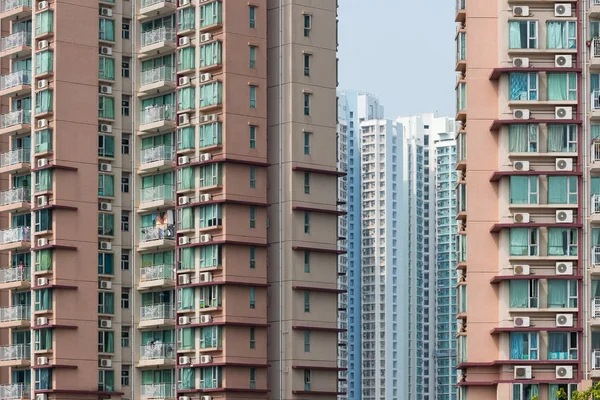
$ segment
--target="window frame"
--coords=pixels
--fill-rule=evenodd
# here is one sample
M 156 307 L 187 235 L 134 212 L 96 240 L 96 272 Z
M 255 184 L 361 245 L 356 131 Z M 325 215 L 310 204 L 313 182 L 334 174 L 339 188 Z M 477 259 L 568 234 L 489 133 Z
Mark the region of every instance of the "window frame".
M 526 20 L 518 19 L 509 19 L 508 23 L 509 25 L 509 44 L 510 42 L 510 22 L 523 23 L 527 23 L 527 47 L 523 48 L 519 47 L 510 49 L 537 49 L 539 46 L 539 21 L 535 20 L 525 19 Z M 532 34 L 531 29 L 533 25 L 534 31 Z

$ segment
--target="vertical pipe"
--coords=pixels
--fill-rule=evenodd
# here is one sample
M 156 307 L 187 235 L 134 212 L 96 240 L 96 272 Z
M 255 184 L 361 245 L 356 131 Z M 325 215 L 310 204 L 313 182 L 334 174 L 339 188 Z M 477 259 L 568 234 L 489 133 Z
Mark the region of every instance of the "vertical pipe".
M 279 58 L 278 62 L 279 74 L 278 97 L 279 95 L 279 125 L 278 129 L 279 141 L 279 190 L 278 197 L 279 229 L 279 313 L 279 376 L 280 400 L 285 399 L 285 390 L 284 386 L 285 376 L 285 369 L 284 365 L 285 357 L 285 330 L 283 326 L 285 307 L 284 275 L 285 271 L 284 267 L 283 242 L 283 220 L 284 216 L 283 209 L 283 142 L 284 138 L 283 119 L 284 114 L 283 95 L 283 42 L 284 38 L 283 29 L 284 18 L 283 9 L 283 0 L 279 0 Z

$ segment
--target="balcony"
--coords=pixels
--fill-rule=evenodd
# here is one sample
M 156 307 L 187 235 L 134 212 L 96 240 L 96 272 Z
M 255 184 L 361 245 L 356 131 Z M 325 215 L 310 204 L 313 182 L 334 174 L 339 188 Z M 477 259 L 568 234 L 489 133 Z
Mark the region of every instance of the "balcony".
M 0 212 L 10 212 L 21 211 L 30 209 L 30 192 L 29 188 L 18 188 L 0 192 Z
M 31 71 L 21 70 L 0 77 L 0 96 L 16 96 L 21 95 L 27 93 L 31 91 Z
M 591 200 L 591 214 L 590 219 L 592 223 L 600 223 L 600 195 L 594 194 L 596 195 L 592 195 Z
M 152 133 L 157 133 L 174 129 L 176 125 L 175 123 L 176 113 L 175 107 L 172 105 L 159 105 L 155 106 L 149 107 L 142 111 L 140 118 L 140 135 Z
M 172 249 L 175 245 L 174 226 L 151 226 L 147 227 L 141 228 L 140 242 L 138 248 L 139 251 L 157 250 L 165 250 Z
M 162 264 L 162 265 L 143 266 L 140 271 L 141 273 L 140 279 L 138 287 L 141 289 L 165 287 L 170 287 L 174 286 L 174 274 L 175 266 Z
M 591 16 L 592 18 L 596 18 L 600 17 L 600 0 L 590 0 L 590 10 Z
M 0 308 L 0 328 L 11 328 L 30 327 L 31 307 L 27 305 L 16 305 L 18 306 L 6 307 Z
M 32 10 L 32 0 L 2 0 L 0 3 L 0 20 L 17 20 L 23 17 L 31 16 Z M 0 395 L 0 399 L 4 397 Z
M 4 346 L 0 347 L 0 367 L 11 367 L 30 366 L 30 354 L 31 352 L 30 345 L 22 344 L 18 344 L 16 345 Z
M 166 14 L 172 13 L 177 7 L 174 0 L 142 0 L 141 3 L 138 19 L 143 20 L 149 18 L 154 18 Z
M 30 170 L 31 166 L 30 163 L 30 149 L 26 148 L 20 148 L 4 153 L 0 154 L 0 173 L 9 173 L 13 174 Z
M 18 384 L 6 385 L 0 385 L 0 399 L 13 400 L 19 400 L 30 399 L 31 395 L 30 384 L 16 383 Z
M 590 311 L 590 318 L 591 316 L 590 325 L 593 326 L 600 326 L 600 298 L 595 297 L 597 298 L 592 298 L 592 305 Z
M 172 168 L 173 166 L 175 150 L 172 146 L 164 145 L 141 150 L 140 157 L 140 172 L 155 172 L 161 170 Z
M 30 268 L 25 266 L 19 266 L 21 267 L 6 268 L 0 269 L 0 290 L 13 289 L 19 289 L 26 288 L 30 287 Z
M 0 57 L 4 57 L 11 56 L 12 58 L 16 58 L 24 56 L 32 52 L 31 46 L 31 42 L 32 38 L 30 32 L 18 32 L 5 37 L 0 39 Z
M 141 51 L 140 58 L 144 58 L 152 55 L 152 57 L 174 51 L 176 47 L 176 31 L 172 28 L 162 27 L 150 31 L 142 32 L 141 37 L 141 45 L 140 49 Z
M 140 205 L 138 211 L 142 212 L 151 209 L 175 208 L 175 189 L 174 185 L 160 185 L 141 189 L 141 196 Z
M 31 130 L 30 121 L 31 114 L 30 110 L 17 110 L 9 113 L 0 115 L 0 135 L 5 134 L 20 134 L 28 132 Z
M 466 0 L 456 0 L 456 13 L 455 22 L 464 23 L 466 18 Z
M 143 306 L 140 309 L 140 317 L 139 328 L 149 327 L 166 326 L 171 326 L 175 324 L 175 308 L 174 304 L 168 303 L 158 303 L 153 305 Z
M 3 230 L 0 231 L 0 251 L 17 250 L 24 250 L 30 248 L 30 227 L 21 226 L 21 227 Z
M 176 398 L 176 394 L 175 385 L 169 384 L 141 384 L 141 396 L 143 399 L 152 400 L 156 399 L 159 400 L 173 400 Z
M 153 94 L 158 94 L 175 89 L 176 85 L 176 75 L 175 68 L 166 66 L 163 66 L 149 70 L 141 72 L 140 89 L 137 97 L 145 96 L 151 93 Z
M 154 367 L 168 365 L 175 365 L 175 343 L 163 343 L 159 341 L 154 341 L 156 342 L 146 344 L 141 346 L 138 367 Z

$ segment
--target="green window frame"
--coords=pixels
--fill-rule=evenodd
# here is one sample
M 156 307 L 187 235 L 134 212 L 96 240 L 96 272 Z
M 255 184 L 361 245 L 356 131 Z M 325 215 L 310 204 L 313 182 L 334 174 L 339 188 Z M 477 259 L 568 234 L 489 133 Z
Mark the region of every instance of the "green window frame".
M 179 89 L 177 94 L 178 104 L 178 111 L 193 109 L 195 108 L 195 87 L 184 87 L 186 88 Z
M 52 112 L 53 110 L 53 90 L 44 90 L 35 93 L 35 114 L 37 115 Z
M 35 24 L 36 32 L 34 33 L 38 36 L 45 34 L 54 32 L 54 12 L 51 10 L 49 10 L 36 14 Z
M 250 389 L 255 389 L 256 387 L 256 368 L 252 367 L 249 371 L 249 385 Z
M 115 80 L 115 59 L 113 58 L 99 56 L 99 79 L 106 80 Z
M 110 253 L 98 252 L 98 275 L 114 275 L 114 254 Z
M 35 132 L 35 153 L 38 154 L 47 152 L 52 151 L 52 147 L 53 131 L 48 129 L 43 129 L 45 130 Z

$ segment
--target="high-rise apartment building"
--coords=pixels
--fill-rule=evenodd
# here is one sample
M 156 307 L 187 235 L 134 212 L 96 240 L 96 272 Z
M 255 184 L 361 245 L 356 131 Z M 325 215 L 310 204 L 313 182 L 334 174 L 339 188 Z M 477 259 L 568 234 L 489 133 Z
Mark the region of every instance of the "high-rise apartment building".
M 344 328 L 338 324 L 338 298 L 344 289 L 338 275 L 338 258 L 344 250 L 338 242 L 338 177 L 336 126 L 336 1 L 328 0 L 315 5 L 297 0 L 239 2 L 228 0 L 0 0 L 0 114 L 0 261 L 5 267 L 0 270 L 0 399 L 118 399 L 171 400 L 337 398 L 341 393 L 339 386 L 338 344 Z

